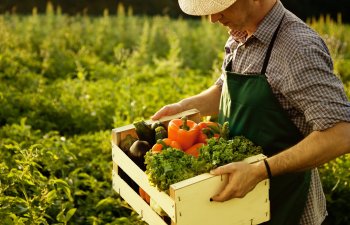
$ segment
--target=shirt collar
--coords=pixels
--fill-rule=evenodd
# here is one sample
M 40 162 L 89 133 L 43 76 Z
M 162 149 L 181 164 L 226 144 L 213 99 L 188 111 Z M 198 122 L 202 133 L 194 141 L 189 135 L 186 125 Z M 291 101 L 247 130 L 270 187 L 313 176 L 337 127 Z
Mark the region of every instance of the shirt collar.
M 229 31 L 229 33 L 236 42 L 240 43 L 244 43 L 246 41 L 247 37 L 247 35 L 248 35 L 246 31 L 241 31 L 238 30 L 234 31 Z
M 262 42 L 262 43 L 267 44 L 269 43 L 272 37 L 274 32 L 283 16 L 285 12 L 285 9 L 283 5 L 280 1 L 277 1 L 276 3 L 270 11 L 264 18 L 252 36 L 247 39 L 247 33 L 242 31 L 233 31 L 229 32 L 230 36 L 225 46 L 225 49 L 226 53 L 230 53 L 232 48 L 237 45 L 241 43 L 246 43 L 246 41 L 251 40 L 249 39 L 255 38 Z

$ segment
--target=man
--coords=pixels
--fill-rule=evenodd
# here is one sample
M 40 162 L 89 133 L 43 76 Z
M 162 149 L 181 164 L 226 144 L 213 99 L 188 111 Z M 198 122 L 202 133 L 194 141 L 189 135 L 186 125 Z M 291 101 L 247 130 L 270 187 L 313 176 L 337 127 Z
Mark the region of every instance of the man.
M 180 7 L 186 13 L 193 15 L 209 15 L 212 22 L 218 22 L 228 28 L 230 36 L 225 46 L 225 56 L 222 75 L 212 87 L 197 95 L 184 99 L 179 102 L 165 106 L 153 115 L 153 120 L 196 107 L 204 115 L 218 115 L 220 124 L 229 120 L 230 128 L 230 136 L 243 135 L 262 147 L 268 158 L 265 162 L 250 164 L 242 162 L 230 163 L 211 172 L 215 175 L 228 173 L 230 177 L 228 184 L 220 193 L 211 199 L 215 201 L 223 201 L 237 197 L 243 197 L 261 181 L 270 177 L 271 220 L 267 224 L 282 225 L 306 224 L 305 225 L 321 224 L 327 214 L 324 195 L 316 167 L 334 158 L 350 151 L 350 104 L 344 92 L 342 83 L 333 73 L 332 61 L 326 46 L 320 37 L 304 23 L 289 11 L 277 0 L 179 0 Z

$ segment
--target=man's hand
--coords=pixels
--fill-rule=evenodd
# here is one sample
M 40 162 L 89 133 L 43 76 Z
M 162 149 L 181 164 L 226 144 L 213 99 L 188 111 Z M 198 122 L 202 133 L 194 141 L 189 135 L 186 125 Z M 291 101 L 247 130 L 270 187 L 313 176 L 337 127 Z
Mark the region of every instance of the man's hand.
M 254 189 L 255 186 L 261 181 L 267 178 L 267 174 L 266 169 L 263 162 L 259 162 L 252 164 L 247 163 L 242 161 L 240 162 L 234 162 L 217 168 L 209 172 L 214 175 L 219 175 L 228 174 L 229 177 L 227 185 L 224 188 L 219 194 L 210 198 L 214 201 L 222 202 L 228 200 L 232 198 L 242 198 L 249 192 Z
M 176 103 L 170 104 L 163 107 L 154 114 L 151 118 L 153 120 L 157 120 L 165 116 L 173 115 L 191 109 L 195 109 L 199 110 L 202 116 L 213 115 L 217 115 L 219 111 L 219 107 L 221 92 L 221 87 L 217 85 L 213 85 L 213 86 L 198 94 L 184 99 Z
M 313 132 L 299 143 L 280 153 L 268 158 L 268 162 L 270 166 L 271 171 L 274 176 L 280 175 L 292 172 L 304 171 L 321 165 L 337 157 L 350 152 L 350 123 L 346 122 L 341 122 L 323 131 L 315 131 Z M 229 181 L 223 190 L 217 195 L 212 197 L 212 200 L 217 201 L 225 201 L 232 198 L 239 198 L 243 197 L 257 185 L 261 181 L 268 177 L 265 165 L 263 161 L 257 163 L 251 164 L 240 162 L 231 163 L 215 169 L 211 173 L 215 175 L 228 174 L 229 176 Z
M 172 104 L 164 106 L 159 110 L 152 116 L 151 117 L 152 120 L 157 120 L 165 116 L 169 116 L 172 115 L 179 113 L 183 111 L 185 111 L 181 105 L 180 103 L 176 103 Z

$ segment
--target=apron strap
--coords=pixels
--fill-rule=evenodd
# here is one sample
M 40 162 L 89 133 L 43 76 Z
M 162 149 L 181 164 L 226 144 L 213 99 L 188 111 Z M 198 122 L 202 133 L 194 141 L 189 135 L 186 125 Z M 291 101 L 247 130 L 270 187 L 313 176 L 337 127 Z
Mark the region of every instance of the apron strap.
M 278 26 L 275 31 L 271 40 L 268 48 L 266 53 L 263 65 L 261 72 L 262 75 L 265 75 L 267 68 L 268 64 L 271 54 L 273 46 L 279 30 L 283 20 L 284 16 L 284 14 Z

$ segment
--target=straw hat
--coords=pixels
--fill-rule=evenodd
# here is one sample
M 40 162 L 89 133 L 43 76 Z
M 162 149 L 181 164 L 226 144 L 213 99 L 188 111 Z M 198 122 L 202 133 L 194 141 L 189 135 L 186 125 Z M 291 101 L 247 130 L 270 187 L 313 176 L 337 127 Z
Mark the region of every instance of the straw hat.
M 235 0 L 178 0 L 181 10 L 187 14 L 192 15 L 198 15 L 196 16 L 203 15 L 209 15 L 214 14 L 220 12 L 224 10 L 237 1 Z

